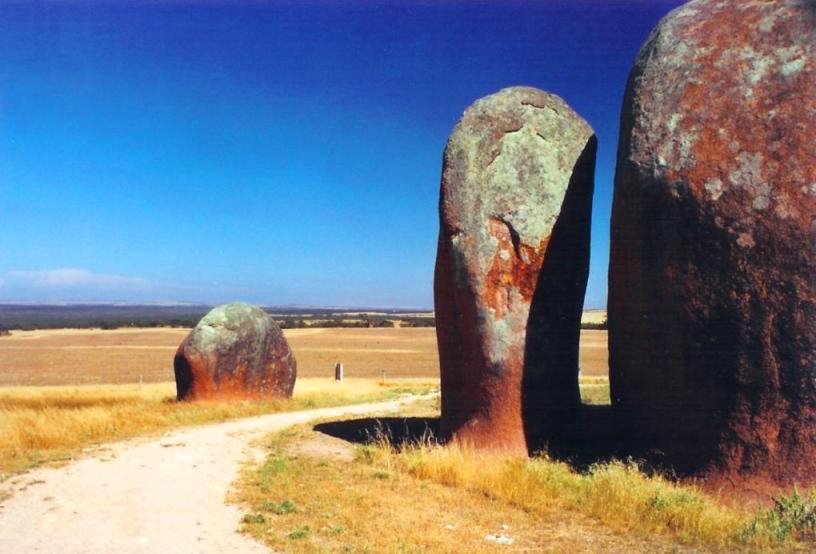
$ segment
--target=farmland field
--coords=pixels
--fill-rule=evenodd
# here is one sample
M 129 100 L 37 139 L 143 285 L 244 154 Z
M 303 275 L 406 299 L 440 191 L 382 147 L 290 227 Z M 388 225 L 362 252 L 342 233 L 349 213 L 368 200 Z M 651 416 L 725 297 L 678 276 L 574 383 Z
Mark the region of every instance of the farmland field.
M 172 363 L 175 350 L 189 330 L 174 328 L 128 329 L 111 330 L 82 329 L 15 331 L 9 336 L 0 337 L 0 386 L 101 384 L 172 381 L 173 377 Z M 333 375 L 335 362 L 343 362 L 347 377 L 380 378 L 384 370 L 388 378 L 421 377 L 438 377 L 439 371 L 434 328 L 379 328 L 287 329 L 285 334 L 296 356 L 299 377 L 327 377 Z M 581 337 L 581 360 L 582 376 L 607 376 L 606 330 L 583 330 Z

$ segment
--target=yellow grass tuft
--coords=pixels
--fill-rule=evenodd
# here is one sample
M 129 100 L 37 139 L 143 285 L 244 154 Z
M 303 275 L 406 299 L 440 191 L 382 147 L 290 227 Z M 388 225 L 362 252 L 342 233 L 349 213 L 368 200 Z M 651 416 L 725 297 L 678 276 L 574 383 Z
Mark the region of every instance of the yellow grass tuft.
M 747 539 L 756 546 L 767 544 L 766 538 L 757 534 L 746 539 L 746 532 L 755 515 L 746 511 L 727 507 L 695 487 L 671 482 L 659 476 L 648 476 L 633 462 L 615 462 L 595 465 L 584 474 L 575 472 L 568 465 L 542 457 L 527 460 L 474 451 L 458 445 L 441 447 L 428 444 L 406 447 L 399 451 L 382 442 L 373 449 L 364 447 L 362 457 L 375 465 L 396 468 L 419 478 L 483 494 L 533 513 L 549 511 L 554 504 L 593 517 L 614 530 L 647 536 L 657 534 L 669 536 L 685 543 L 699 544 L 719 548 L 746 544 Z

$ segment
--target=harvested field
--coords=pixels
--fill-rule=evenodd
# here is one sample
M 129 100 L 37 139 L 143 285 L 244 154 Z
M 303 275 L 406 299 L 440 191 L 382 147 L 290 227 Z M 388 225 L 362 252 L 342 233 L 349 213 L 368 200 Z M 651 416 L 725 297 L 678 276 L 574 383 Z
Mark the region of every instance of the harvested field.
M 585 310 L 582 315 L 581 322 L 584 324 L 601 324 L 607 322 L 607 310 L 603 309 L 594 309 L 592 310 Z
M 582 330 L 580 341 L 580 358 L 579 362 L 581 370 L 581 377 L 608 377 L 608 369 L 607 330 Z
M 173 379 L 172 363 L 175 350 L 189 330 L 174 328 L 155 328 L 151 329 L 13 331 L 11 336 L 0 337 L 0 386 L 87 384 L 149 382 L 165 382 Z M 392 328 L 374 329 L 333 328 L 329 329 L 294 329 L 284 331 L 298 361 L 298 374 L 302 377 L 332 377 L 335 363 L 342 362 L 347 377 L 380 378 L 383 369 L 389 378 L 418 377 L 437 377 L 439 372 L 435 330 L 431 328 Z M 581 365 L 583 377 L 607 376 L 606 331 L 585 331 L 581 333 Z
M 172 362 L 175 349 L 189 331 L 185 329 L 121 329 L 117 330 L 76 330 L 14 331 L 11 336 L 0 338 L 0 386 L 135 383 L 141 379 L 145 382 L 160 382 L 173 380 Z

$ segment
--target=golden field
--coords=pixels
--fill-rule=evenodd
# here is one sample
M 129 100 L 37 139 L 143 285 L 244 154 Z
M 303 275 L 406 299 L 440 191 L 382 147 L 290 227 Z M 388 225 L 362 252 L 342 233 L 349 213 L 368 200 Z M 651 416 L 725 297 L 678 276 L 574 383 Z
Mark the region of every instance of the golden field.
M 434 328 L 341 329 L 292 329 L 285 333 L 298 361 L 298 380 L 293 401 L 222 403 L 191 405 L 172 402 L 175 393 L 172 364 L 175 351 L 189 329 L 158 328 L 152 329 L 15 331 L 9 336 L 0 337 L 0 473 L 24 469 L 38 463 L 73 455 L 84 446 L 168 428 L 271 412 L 385 399 L 407 390 L 422 392 L 438 387 L 439 370 Z M 585 399 L 589 403 L 609 402 L 606 381 L 606 339 L 604 331 L 584 331 L 582 356 Z M 347 380 L 341 386 L 331 380 L 336 362 L 343 362 Z M 381 384 L 383 369 L 387 375 Z
M 174 376 L 172 367 L 175 350 L 189 331 L 185 329 L 158 328 L 151 329 L 13 331 L 11 336 L 0 337 L 0 386 L 106 384 L 172 381 Z M 333 377 L 335 363 L 343 362 L 346 377 L 379 378 L 384 369 L 388 378 L 419 377 L 439 377 L 439 369 L 435 330 L 431 328 L 385 328 L 381 329 L 334 328 L 330 329 L 286 329 L 285 334 L 297 359 L 299 377 Z M 581 365 L 583 377 L 607 376 L 607 363 L 606 331 L 584 330 L 581 335 Z

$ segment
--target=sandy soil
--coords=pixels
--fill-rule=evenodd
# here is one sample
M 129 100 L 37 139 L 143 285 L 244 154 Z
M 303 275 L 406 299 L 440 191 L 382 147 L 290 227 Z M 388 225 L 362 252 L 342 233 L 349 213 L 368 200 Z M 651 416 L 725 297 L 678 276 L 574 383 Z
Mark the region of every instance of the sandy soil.
M 38 469 L 1 484 L 11 496 L 0 502 L 0 552 L 85 553 L 107 552 L 128 553 L 160 552 L 165 553 L 196 553 L 267 552 L 266 548 L 237 532 L 241 513 L 240 508 L 225 504 L 225 497 L 242 461 L 259 458 L 260 452 L 248 446 L 252 441 L 276 430 L 317 418 L 395 410 L 419 396 L 398 401 L 268 415 L 173 432 L 156 439 L 144 439 L 108 445 L 88 457 L 61 468 Z

